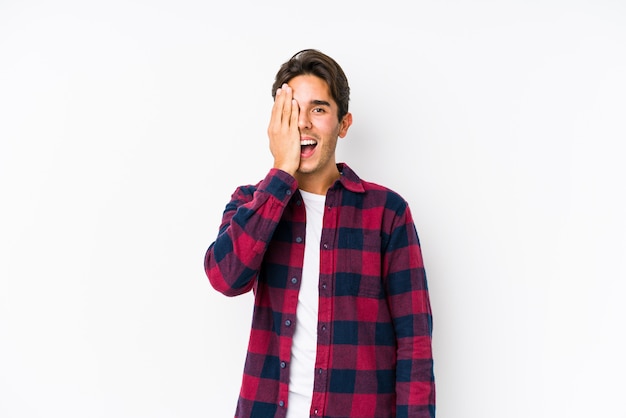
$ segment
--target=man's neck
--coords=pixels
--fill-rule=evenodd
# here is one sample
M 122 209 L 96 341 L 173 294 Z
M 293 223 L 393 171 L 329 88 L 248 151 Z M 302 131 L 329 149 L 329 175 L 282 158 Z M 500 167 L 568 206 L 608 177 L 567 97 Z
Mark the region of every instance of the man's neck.
M 296 173 L 295 178 L 297 179 L 299 188 L 307 192 L 325 196 L 328 190 L 341 176 L 341 175 L 335 165 L 335 169 L 327 174 L 306 174 Z

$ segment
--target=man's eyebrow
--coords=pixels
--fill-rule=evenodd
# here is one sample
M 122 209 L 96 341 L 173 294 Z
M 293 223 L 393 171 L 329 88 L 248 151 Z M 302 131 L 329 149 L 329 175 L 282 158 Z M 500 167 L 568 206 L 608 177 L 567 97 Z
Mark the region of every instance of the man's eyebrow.
M 311 100 L 311 102 L 310 102 L 312 105 L 323 106 L 331 107 L 331 105 L 329 102 L 322 100 Z

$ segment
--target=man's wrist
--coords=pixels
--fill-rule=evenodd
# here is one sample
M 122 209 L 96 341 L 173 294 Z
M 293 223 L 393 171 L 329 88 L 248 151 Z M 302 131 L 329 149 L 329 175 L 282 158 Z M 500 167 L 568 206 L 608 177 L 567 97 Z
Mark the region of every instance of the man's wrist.
M 294 167 L 289 165 L 283 164 L 279 164 L 275 163 L 273 167 L 273 168 L 278 169 L 287 173 L 294 177 L 297 171 L 298 167 Z
M 298 188 L 298 183 L 294 176 L 278 168 L 272 168 L 258 186 L 258 190 L 268 193 L 286 204 L 286 203 Z

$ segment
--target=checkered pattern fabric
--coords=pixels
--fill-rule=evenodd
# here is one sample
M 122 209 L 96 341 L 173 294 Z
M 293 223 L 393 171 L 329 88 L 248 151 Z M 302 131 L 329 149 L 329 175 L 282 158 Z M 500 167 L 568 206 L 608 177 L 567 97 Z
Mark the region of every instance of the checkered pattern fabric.
M 320 249 L 319 306 L 314 390 L 310 417 L 392 417 L 435 418 L 435 390 L 431 344 L 432 318 L 425 273 L 418 237 L 408 205 L 397 193 L 378 185 L 363 181 L 346 164 L 337 164 L 342 177 L 327 191 Z M 206 253 L 205 270 L 213 287 L 229 297 L 253 290 L 255 298 L 251 332 L 236 417 L 284 417 L 287 409 L 290 359 L 305 243 L 305 208 L 294 178 L 283 171 L 272 169 L 262 181 L 255 185 L 239 187 L 226 207 L 218 236 Z

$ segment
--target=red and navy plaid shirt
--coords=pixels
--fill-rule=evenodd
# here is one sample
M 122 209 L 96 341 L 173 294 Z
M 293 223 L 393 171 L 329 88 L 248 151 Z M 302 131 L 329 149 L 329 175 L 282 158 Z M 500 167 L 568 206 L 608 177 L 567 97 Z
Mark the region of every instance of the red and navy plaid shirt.
M 435 391 L 431 345 L 432 319 L 426 279 L 418 236 L 406 201 L 391 190 L 362 180 L 345 164 L 337 164 L 342 177 L 327 191 L 320 250 L 319 306 L 314 386 L 310 415 L 314 417 L 394 417 L 433 418 L 435 414 Z M 205 270 L 213 287 L 229 297 L 254 290 L 255 298 L 252 326 L 236 417 L 285 417 L 287 407 L 290 361 L 305 244 L 305 208 L 294 178 L 283 171 L 272 169 L 264 179 L 256 185 L 239 187 L 226 207 L 217 239 L 208 249 L 205 260 Z

